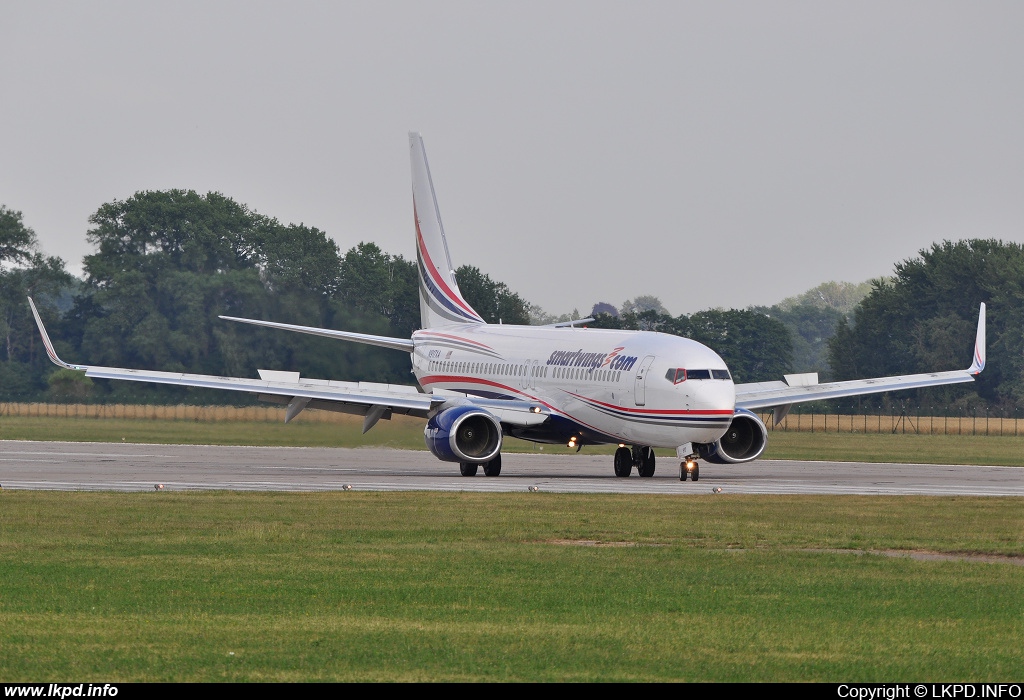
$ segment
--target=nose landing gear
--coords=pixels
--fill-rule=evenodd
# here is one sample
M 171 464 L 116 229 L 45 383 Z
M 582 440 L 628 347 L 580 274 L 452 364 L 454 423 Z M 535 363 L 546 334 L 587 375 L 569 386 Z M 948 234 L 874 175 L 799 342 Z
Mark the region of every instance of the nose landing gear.
M 691 480 L 695 482 L 699 480 L 699 466 L 695 458 L 688 458 L 680 463 L 679 477 L 680 481 L 686 481 L 688 475 L 691 479 Z

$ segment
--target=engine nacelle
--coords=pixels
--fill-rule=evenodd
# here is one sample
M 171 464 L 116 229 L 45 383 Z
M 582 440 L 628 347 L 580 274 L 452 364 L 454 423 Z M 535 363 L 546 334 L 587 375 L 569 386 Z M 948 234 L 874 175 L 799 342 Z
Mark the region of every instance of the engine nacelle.
M 450 407 L 439 412 L 429 419 L 424 431 L 425 443 L 432 454 L 442 461 L 454 462 L 485 463 L 490 461 L 499 454 L 502 442 L 502 431 L 499 420 L 488 412 L 476 407 L 467 405 Z
M 766 427 L 757 415 L 747 409 L 736 409 L 734 416 L 725 434 L 715 443 L 695 444 L 698 454 L 706 461 L 717 464 L 733 464 L 749 462 L 759 457 L 767 447 L 768 435 Z

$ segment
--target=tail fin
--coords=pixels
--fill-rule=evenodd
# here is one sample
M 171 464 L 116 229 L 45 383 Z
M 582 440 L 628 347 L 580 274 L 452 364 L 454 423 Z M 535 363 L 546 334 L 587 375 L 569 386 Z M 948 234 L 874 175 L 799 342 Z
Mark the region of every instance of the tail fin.
M 411 156 L 413 201 L 416 233 L 421 319 L 423 329 L 455 324 L 484 323 L 483 318 L 463 299 L 454 274 L 438 209 L 422 139 L 418 133 L 409 133 Z

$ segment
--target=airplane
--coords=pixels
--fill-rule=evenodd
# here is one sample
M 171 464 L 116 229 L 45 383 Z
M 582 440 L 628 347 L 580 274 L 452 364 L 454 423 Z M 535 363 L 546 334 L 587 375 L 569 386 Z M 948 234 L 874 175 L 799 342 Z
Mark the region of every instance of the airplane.
M 397 413 L 425 418 L 424 438 L 428 450 L 441 461 L 458 463 L 462 476 L 500 475 L 503 437 L 511 436 L 529 441 L 580 448 L 586 445 L 617 444 L 612 467 L 616 477 L 630 477 L 634 467 L 641 478 L 655 473 L 655 448 L 675 449 L 681 481 L 699 481 L 699 460 L 714 464 L 741 464 L 761 457 L 769 441 L 766 426 L 753 410 L 771 409 L 777 425 L 794 404 L 889 391 L 971 382 L 985 367 L 985 304 L 981 303 L 972 362 L 969 369 L 818 384 L 817 374 L 785 375 L 784 380 L 736 385 L 723 359 L 711 349 L 691 339 L 653 332 L 579 327 L 592 319 L 541 326 L 488 324 L 462 296 L 454 273 L 421 135 L 410 132 L 413 207 L 422 329 L 405 339 L 220 315 L 224 320 L 366 344 L 409 353 L 417 386 L 310 379 L 291 372 L 258 369 L 259 379 L 221 377 L 64 363 L 57 355 L 31 298 L 30 305 L 50 360 L 63 368 L 82 371 L 89 377 L 219 389 L 257 394 L 257 399 L 286 406 L 286 424 L 308 407 L 364 416 L 363 433 Z

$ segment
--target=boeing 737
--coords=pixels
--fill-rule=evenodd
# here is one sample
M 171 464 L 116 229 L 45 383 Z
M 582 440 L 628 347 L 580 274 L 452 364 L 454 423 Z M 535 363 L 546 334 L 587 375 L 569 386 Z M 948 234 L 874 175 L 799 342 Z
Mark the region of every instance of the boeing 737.
M 409 353 L 417 386 L 307 379 L 294 372 L 259 370 L 260 379 L 235 378 L 71 364 L 59 359 L 31 299 L 30 303 L 48 355 L 58 366 L 83 372 L 89 377 L 250 392 L 263 401 L 285 405 L 285 423 L 307 408 L 337 411 L 364 416 L 363 432 L 396 413 L 425 418 L 425 445 L 441 461 L 458 463 L 463 476 L 500 474 L 503 437 L 581 448 L 585 445 L 618 444 L 613 461 L 615 476 L 652 477 L 655 471 L 654 447 L 674 449 L 679 463 L 679 480 L 699 480 L 699 459 L 716 464 L 745 463 L 759 458 L 768 444 L 768 429 L 753 411 L 771 409 L 776 423 L 797 403 L 890 391 L 971 382 L 985 366 L 985 306 L 981 304 L 972 362 L 969 369 L 818 384 L 816 374 L 789 375 L 778 381 L 736 385 L 724 360 L 708 347 L 690 339 L 653 332 L 584 328 L 578 322 L 537 327 L 486 323 L 461 294 L 449 253 L 422 140 L 416 132 L 410 135 L 413 204 L 422 329 L 405 339 L 223 316 L 225 320 L 367 344 Z

